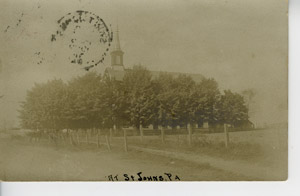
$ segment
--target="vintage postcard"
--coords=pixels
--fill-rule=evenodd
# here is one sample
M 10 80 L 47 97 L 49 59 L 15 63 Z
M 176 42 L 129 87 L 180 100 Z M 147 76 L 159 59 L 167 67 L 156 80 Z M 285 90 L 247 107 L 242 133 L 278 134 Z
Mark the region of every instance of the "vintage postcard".
M 7 181 L 166 181 L 286 181 L 288 176 L 288 2 L 284 0 L 171 0 L 165 1 L 123 0 L 0 0 L 0 91 L 0 181 Z

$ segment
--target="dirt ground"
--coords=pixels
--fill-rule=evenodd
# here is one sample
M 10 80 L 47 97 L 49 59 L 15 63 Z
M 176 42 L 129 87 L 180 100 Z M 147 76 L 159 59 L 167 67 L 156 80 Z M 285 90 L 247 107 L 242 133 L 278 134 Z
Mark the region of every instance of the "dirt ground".
M 282 129 L 271 129 L 243 132 L 230 132 L 230 145 L 228 149 L 223 147 L 224 134 L 211 134 L 205 135 L 205 141 L 212 141 L 210 145 L 202 146 L 200 140 L 204 135 L 193 135 L 193 147 L 187 146 L 187 136 L 166 136 L 166 143 L 162 144 L 159 136 L 146 136 L 141 144 L 139 136 L 128 137 L 129 152 L 125 153 L 123 147 L 123 138 L 114 137 L 112 141 L 112 152 L 108 151 L 105 145 L 105 137 L 101 136 L 100 141 L 103 145 L 99 148 L 95 145 L 97 142 L 95 138 L 90 138 L 90 142 L 94 144 L 87 144 L 83 136 L 81 144 L 73 147 L 68 141 L 65 143 L 61 141 L 56 145 L 45 138 L 38 142 L 31 142 L 24 132 L 14 132 L 0 133 L 0 179 L 6 181 L 107 181 L 112 179 L 120 181 L 132 180 L 131 174 L 136 182 L 139 178 L 138 172 L 142 172 L 141 176 L 151 177 L 156 176 L 162 176 L 164 181 L 171 181 L 167 175 L 172 174 L 171 180 L 175 180 L 176 174 L 179 180 L 190 181 L 259 180 L 287 180 L 287 146 L 287 129 Z M 124 177 L 126 173 L 129 178 Z
M 235 171 L 248 176 L 254 176 L 256 180 L 286 180 L 288 171 L 288 134 L 287 127 L 283 127 L 279 128 L 271 128 L 259 130 L 236 132 L 230 132 L 229 136 L 230 140 L 228 148 L 225 148 L 224 141 L 224 133 L 200 134 L 193 134 L 192 139 L 192 146 L 189 146 L 187 142 L 187 135 L 169 135 L 165 137 L 165 144 L 163 144 L 159 136 L 150 136 L 144 137 L 144 141 L 142 143 L 139 136 L 128 137 L 128 142 L 129 146 L 141 147 L 147 151 L 151 149 L 159 154 L 166 152 L 165 154 L 176 153 L 175 157 L 181 156 L 185 160 L 191 160 L 210 163 L 211 166 L 228 171 Z M 120 138 L 119 143 L 123 143 L 122 138 Z M 227 170 L 224 166 L 227 165 Z
M 204 181 L 233 180 L 253 180 L 247 177 L 217 169 L 212 168 L 209 164 L 196 164 L 189 162 L 131 150 L 127 154 L 121 150 L 116 148 L 110 153 L 104 146 L 98 149 L 93 146 L 82 145 L 78 147 L 73 147 L 69 145 L 60 145 L 56 146 L 45 141 L 35 143 L 31 143 L 26 139 L 18 137 L 14 139 L 8 137 L 6 138 L 0 137 L 0 179 L 4 181 L 108 181 L 112 177 L 116 182 L 116 174 L 119 181 L 125 181 L 124 174 L 128 174 L 129 179 L 132 181 L 131 174 L 136 182 L 139 179 L 138 172 L 142 172 L 141 176 L 151 177 L 156 176 L 162 176 L 163 181 L 174 181 L 177 175 L 177 180 L 186 181 L 206 180 Z M 169 178 L 165 173 L 173 175 Z

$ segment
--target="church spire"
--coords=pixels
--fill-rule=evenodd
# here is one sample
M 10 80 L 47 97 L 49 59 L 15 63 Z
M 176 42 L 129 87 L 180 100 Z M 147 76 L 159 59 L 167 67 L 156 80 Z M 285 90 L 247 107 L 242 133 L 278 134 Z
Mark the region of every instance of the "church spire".
M 121 50 L 119 36 L 119 30 L 117 25 L 116 34 L 115 32 L 113 47 L 114 45 L 113 51 L 111 53 L 111 66 L 113 70 L 124 70 L 123 60 L 123 56 L 124 52 Z
M 115 48 L 113 49 L 120 51 L 121 51 L 120 42 L 119 37 L 119 33 L 118 24 L 117 26 L 115 38 Z

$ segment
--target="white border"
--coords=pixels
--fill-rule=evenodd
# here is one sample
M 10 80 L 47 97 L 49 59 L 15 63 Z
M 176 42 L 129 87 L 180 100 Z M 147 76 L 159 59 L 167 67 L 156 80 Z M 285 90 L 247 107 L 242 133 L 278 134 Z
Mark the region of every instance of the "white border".
M 99 196 L 104 194 L 113 196 L 118 195 L 126 196 L 139 195 L 147 196 L 166 195 L 178 196 L 185 195 L 228 195 L 233 196 L 262 195 L 266 196 L 270 195 L 274 196 L 279 195 L 300 195 L 299 187 L 300 183 L 299 166 L 300 168 L 299 153 L 299 145 L 300 141 L 299 134 L 300 128 L 299 124 L 300 98 L 299 88 L 300 80 L 300 36 L 300 0 L 291 0 L 289 8 L 289 177 L 287 181 L 283 182 L 190 182 L 168 183 L 127 183 L 121 182 L 117 183 L 99 182 L 47 182 L 19 183 L 2 183 L 0 187 L 0 196 L 37 196 L 41 195 L 46 196 L 68 196 L 70 195 L 75 196 L 80 195 Z

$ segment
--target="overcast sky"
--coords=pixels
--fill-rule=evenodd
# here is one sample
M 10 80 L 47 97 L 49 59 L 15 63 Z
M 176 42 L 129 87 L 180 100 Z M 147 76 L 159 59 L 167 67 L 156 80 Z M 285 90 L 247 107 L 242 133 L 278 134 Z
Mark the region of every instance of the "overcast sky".
M 167 0 L 161 1 L 131 0 L 127 1 L 115 0 L 80 0 L 74 1 L 48 0 L 0 0 L 0 95 L 4 93 L 4 97 L 0 100 L 0 121 L 16 119 L 19 102 L 25 99 L 26 90 L 31 88 L 35 82 L 44 82 L 50 79 L 59 78 L 66 80 L 77 75 L 86 73 L 80 65 L 70 63 L 68 56 L 71 52 L 67 45 L 70 40 L 70 34 L 66 34 L 55 42 L 50 41 L 51 34 L 55 33 L 58 28 L 57 20 L 68 13 L 78 10 L 90 11 L 99 16 L 114 29 L 119 24 L 121 47 L 124 52 L 124 64 L 128 67 L 140 63 L 151 70 L 156 70 L 191 73 L 196 73 L 215 78 L 223 90 L 229 88 L 238 92 L 244 89 L 253 88 L 257 90 L 257 103 L 261 121 L 272 122 L 286 119 L 286 112 L 282 116 L 282 112 L 287 106 L 287 63 L 288 55 L 287 1 L 283 0 L 184 0 Z M 100 72 L 110 65 L 110 57 L 106 56 L 104 63 L 93 69 Z M 92 50 L 91 55 L 100 55 L 98 50 Z M 38 51 L 41 55 L 35 55 Z M 42 60 L 41 64 L 36 63 Z

